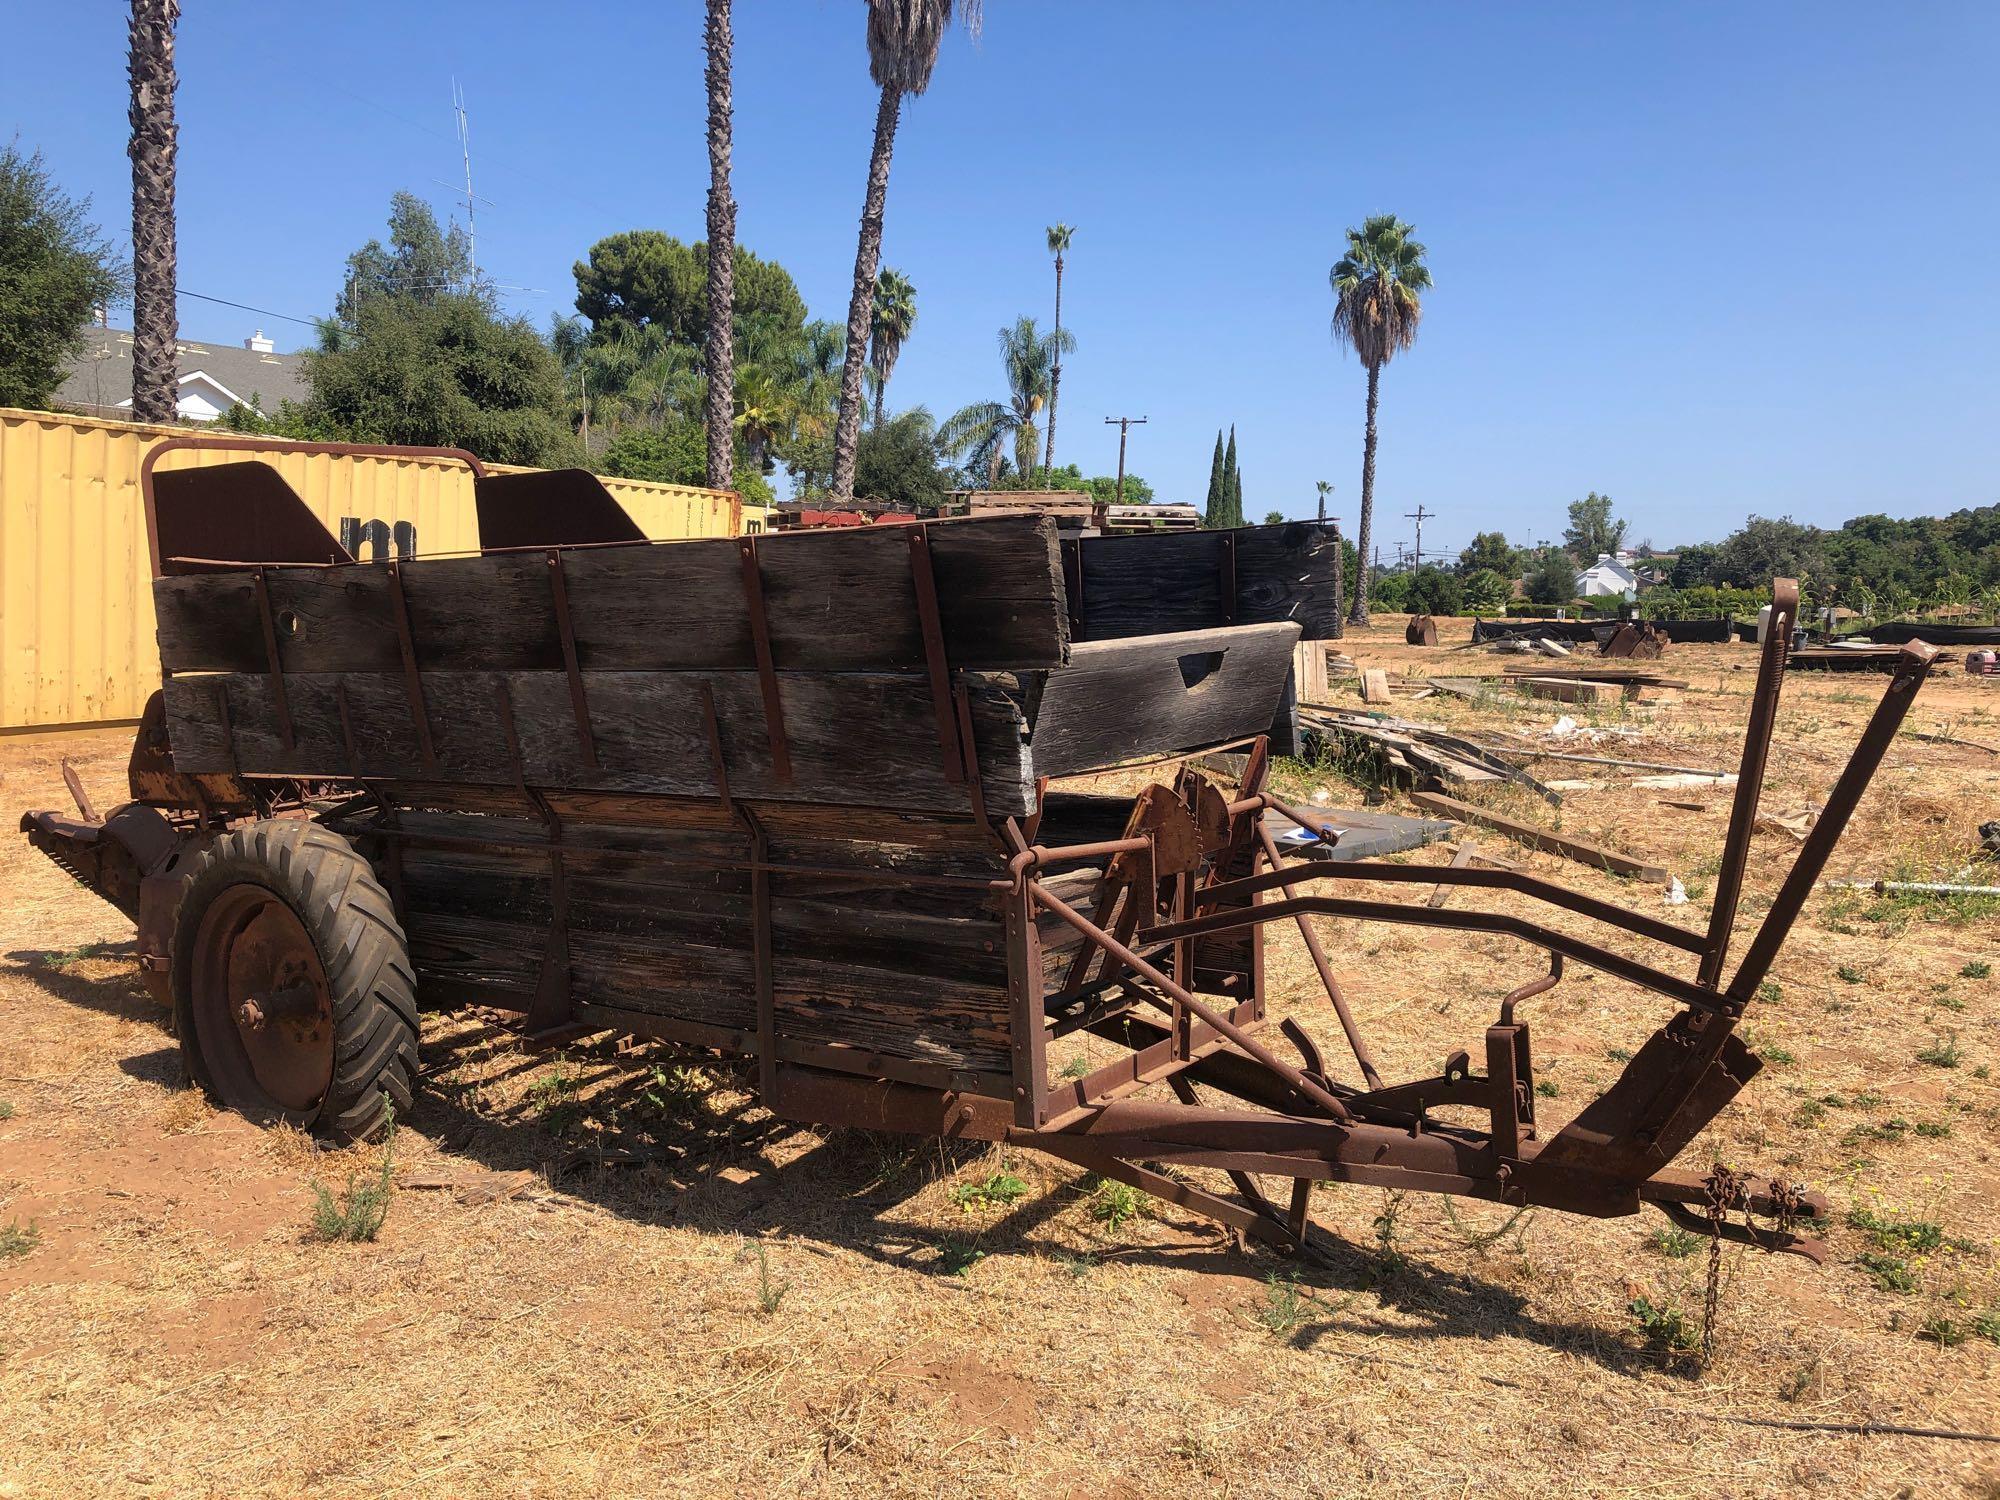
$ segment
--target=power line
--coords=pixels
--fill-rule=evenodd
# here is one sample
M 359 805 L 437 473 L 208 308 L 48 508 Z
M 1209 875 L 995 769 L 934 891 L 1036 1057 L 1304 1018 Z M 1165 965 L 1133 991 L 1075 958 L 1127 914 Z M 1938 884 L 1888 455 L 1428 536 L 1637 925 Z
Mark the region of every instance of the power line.
M 270 317 L 314 327 L 319 325 L 320 320 L 293 316 L 199 293 L 176 287 L 176 295 L 247 311 Z

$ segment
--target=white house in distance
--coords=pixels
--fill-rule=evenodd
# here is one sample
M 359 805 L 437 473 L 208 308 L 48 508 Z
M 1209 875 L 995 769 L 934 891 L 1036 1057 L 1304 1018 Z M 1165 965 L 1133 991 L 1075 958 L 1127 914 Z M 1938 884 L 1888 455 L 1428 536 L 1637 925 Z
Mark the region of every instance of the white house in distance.
M 213 422 L 237 402 L 274 414 L 285 399 L 303 400 L 307 394 L 302 375 L 302 355 L 278 353 L 260 328 L 238 348 L 180 339 L 176 345 L 179 376 L 178 413 L 182 421 Z M 132 404 L 132 333 L 101 326 L 88 329 L 83 355 L 71 364 L 55 398 L 58 405 L 87 415 L 130 421 Z
M 1640 581 L 1634 568 L 1632 554 L 1622 550 L 1615 554 L 1600 553 L 1595 563 L 1576 574 L 1575 596 L 1579 598 L 1600 597 L 1621 597 L 1628 601 L 1636 600 L 1640 591 Z

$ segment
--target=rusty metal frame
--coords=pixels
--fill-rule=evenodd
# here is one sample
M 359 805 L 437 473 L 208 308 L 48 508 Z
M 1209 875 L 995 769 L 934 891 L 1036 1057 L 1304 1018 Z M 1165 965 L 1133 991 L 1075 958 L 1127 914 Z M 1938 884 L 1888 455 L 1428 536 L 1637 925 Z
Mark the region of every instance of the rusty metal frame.
M 587 768 L 594 770 L 600 765 L 578 653 L 570 609 L 562 548 L 551 548 L 547 551 L 552 607 L 556 622 L 582 761 Z
M 776 670 L 756 535 L 738 538 L 742 580 L 756 666 L 762 697 L 773 779 L 780 784 L 791 782 L 792 770 L 779 681 Z

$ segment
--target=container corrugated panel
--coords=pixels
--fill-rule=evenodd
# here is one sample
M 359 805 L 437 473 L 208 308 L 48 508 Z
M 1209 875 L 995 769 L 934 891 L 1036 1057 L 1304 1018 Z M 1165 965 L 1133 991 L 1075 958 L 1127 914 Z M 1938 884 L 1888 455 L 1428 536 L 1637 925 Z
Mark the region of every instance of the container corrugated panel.
M 192 431 L 0 408 L 0 730 L 136 720 L 160 680 L 139 469 L 149 448 Z M 470 472 L 450 461 L 303 453 L 275 439 L 267 452 L 177 450 L 160 461 L 162 469 L 260 458 L 272 464 L 336 536 L 343 518 L 414 526 L 417 556 L 477 549 L 477 525 Z M 659 540 L 735 535 L 744 523 L 744 507 L 733 493 L 609 478 L 605 483 L 647 535 Z

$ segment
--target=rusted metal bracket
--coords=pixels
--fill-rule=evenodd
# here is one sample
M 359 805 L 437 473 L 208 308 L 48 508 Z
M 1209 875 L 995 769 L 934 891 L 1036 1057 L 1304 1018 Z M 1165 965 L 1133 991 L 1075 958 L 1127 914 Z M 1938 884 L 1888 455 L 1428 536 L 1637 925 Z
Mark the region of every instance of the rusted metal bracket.
M 599 768 L 599 763 L 569 605 L 562 550 L 551 548 L 547 554 L 552 601 L 583 764 L 593 770 Z
M 398 639 L 410 716 L 417 736 L 422 766 L 426 772 L 436 771 L 437 762 L 423 686 L 416 655 L 410 618 L 399 561 L 392 559 L 385 564 Z
M 774 990 L 774 949 L 768 837 L 762 822 L 749 807 L 731 796 L 726 757 L 712 684 L 703 681 L 700 690 L 705 729 L 720 806 L 744 832 L 750 841 L 750 862 L 753 976 L 757 1022 L 756 1043 L 760 1093 L 768 1107 L 776 1107 L 778 1058 Z
M 1237 603 L 1238 591 L 1237 578 L 1236 533 L 1226 530 L 1219 534 L 1220 545 L 1219 558 L 1219 588 L 1224 625 L 1237 624 Z
M 946 781 L 948 785 L 963 785 L 966 775 L 951 696 L 950 671 L 926 527 L 915 525 L 906 528 L 916 605 L 923 643 L 927 674 Z
M 782 704 L 763 589 L 756 536 L 746 536 L 739 539 L 742 579 L 756 665 L 762 696 L 774 780 L 780 784 L 792 781 L 792 770 Z
M 254 571 L 254 586 L 281 744 L 287 754 L 295 750 L 296 744 L 275 620 L 269 593 L 266 568 L 259 566 Z
M 551 923 L 536 986 L 526 1017 L 525 1030 L 530 1041 L 546 1045 L 580 1033 L 575 1025 L 568 938 L 568 884 L 564 856 L 562 819 L 551 804 L 527 780 L 509 687 L 504 675 L 495 682 L 497 707 L 517 790 L 547 830 L 551 883 Z

